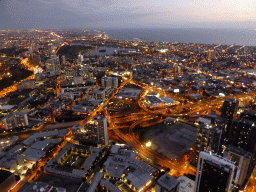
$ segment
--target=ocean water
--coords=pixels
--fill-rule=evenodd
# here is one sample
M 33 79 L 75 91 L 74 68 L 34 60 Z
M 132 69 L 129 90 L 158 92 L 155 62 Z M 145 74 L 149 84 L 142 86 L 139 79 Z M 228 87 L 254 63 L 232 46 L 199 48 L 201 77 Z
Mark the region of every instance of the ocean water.
M 135 40 L 162 42 L 168 42 L 191 43 L 214 44 L 232 45 L 231 44 L 252 46 L 256 46 L 256 30 L 240 29 L 213 29 L 197 28 L 193 28 L 185 29 L 179 28 L 177 29 L 101 29 L 101 31 L 106 33 L 110 38 L 121 40 Z

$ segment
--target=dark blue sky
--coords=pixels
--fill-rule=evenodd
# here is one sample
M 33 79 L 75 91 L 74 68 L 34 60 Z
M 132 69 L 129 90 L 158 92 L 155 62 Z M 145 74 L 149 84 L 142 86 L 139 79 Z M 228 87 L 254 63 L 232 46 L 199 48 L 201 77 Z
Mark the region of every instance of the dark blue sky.
M 166 0 L 77 0 L 0 0 L 0 29 L 28 29 L 32 28 L 51 29 L 69 29 L 73 28 L 86 29 L 111 28 L 164 28 L 183 27 L 187 28 L 191 27 L 214 28 L 248 28 L 252 29 L 256 28 L 255 24 L 256 16 L 256 5 L 255 0 Z

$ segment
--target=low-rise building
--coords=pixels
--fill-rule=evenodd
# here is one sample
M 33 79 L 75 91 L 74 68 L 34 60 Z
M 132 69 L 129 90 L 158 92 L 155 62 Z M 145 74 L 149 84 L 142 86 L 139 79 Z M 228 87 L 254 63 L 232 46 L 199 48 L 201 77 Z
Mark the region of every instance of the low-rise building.
M 95 192 L 96 188 L 99 184 L 103 176 L 103 173 L 99 172 L 97 172 L 92 181 L 89 187 L 86 191 L 87 192 Z
M 179 183 L 178 187 L 177 192 L 194 192 L 195 185 L 195 181 L 192 180 L 185 176 L 179 176 L 177 179 L 177 180 Z
M 40 192 L 38 191 L 43 192 L 45 191 L 50 192 L 67 192 L 65 188 L 57 187 L 50 185 L 46 183 L 41 182 L 37 182 L 29 183 L 28 182 L 17 192 Z
M 119 94 L 116 94 L 115 98 L 120 99 L 128 98 L 131 99 L 136 100 L 141 92 L 141 90 L 139 89 L 130 89 L 122 88 L 119 92 Z
M 176 179 L 171 176 L 167 174 L 165 174 L 161 176 L 157 181 L 156 187 L 155 188 L 156 192 L 176 192 L 178 187 L 179 182 L 176 180 L 178 179 Z
M 29 125 L 27 114 L 28 113 L 22 112 L 15 112 L 13 113 L 12 113 L 4 118 L 3 117 L 3 122 L 6 130 L 13 129 L 19 127 L 24 127 Z
M 102 150 L 101 148 L 96 148 L 80 145 L 76 145 L 71 143 L 67 143 L 62 149 L 55 158 L 48 162 L 44 168 L 45 171 L 49 173 L 66 176 L 79 179 L 82 179 L 89 170 L 90 170 L 99 154 Z M 76 156 L 77 158 L 73 158 L 72 156 L 68 159 L 67 163 L 63 165 L 63 159 L 68 158 L 68 154 L 74 152 L 75 154 L 78 150 L 82 153 L 88 154 L 89 155 L 84 162 L 80 160 L 78 159 L 83 156 Z M 78 161 L 80 161 L 84 163 L 81 166 L 79 163 L 79 169 L 75 167 L 67 165 L 68 164 L 73 164 Z
M 149 187 L 151 183 L 153 178 L 152 176 L 157 170 L 144 162 L 135 158 L 137 154 L 132 151 L 119 147 L 112 146 L 111 151 L 113 152 L 108 158 L 105 162 L 103 168 L 107 176 L 108 174 L 112 179 L 117 180 L 121 180 L 129 187 L 133 190 L 139 190 L 143 191 L 147 187 Z

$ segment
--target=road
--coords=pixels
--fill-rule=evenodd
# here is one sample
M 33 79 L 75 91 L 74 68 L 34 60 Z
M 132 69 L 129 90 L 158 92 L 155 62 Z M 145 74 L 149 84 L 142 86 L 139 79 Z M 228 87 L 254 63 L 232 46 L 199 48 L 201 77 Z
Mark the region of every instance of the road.
M 190 101 L 184 104 L 184 98 L 178 98 L 175 96 L 162 90 L 161 93 L 170 97 L 174 98 L 179 99 L 180 103 L 179 105 L 169 107 L 165 106 L 161 106 L 152 109 L 144 106 L 142 102 L 146 95 L 154 89 L 149 86 L 145 86 L 139 85 L 142 89 L 142 93 L 138 101 L 138 105 L 143 110 L 138 112 L 133 112 L 132 114 L 120 115 L 115 115 L 111 116 L 106 108 L 104 111 L 106 119 L 107 118 L 109 126 L 108 129 L 112 131 L 109 137 L 118 138 L 129 145 L 133 147 L 141 154 L 147 158 L 153 160 L 154 163 L 163 167 L 171 168 L 170 174 L 176 177 L 180 175 L 189 174 L 196 175 L 196 170 L 190 166 L 191 155 L 186 154 L 177 160 L 168 159 L 167 157 L 149 148 L 146 148 L 143 143 L 141 143 L 133 132 L 133 128 L 137 125 L 142 125 L 143 127 L 150 126 L 163 122 L 164 121 L 157 116 L 162 115 L 175 117 L 182 116 L 188 116 L 204 114 L 211 110 L 218 109 L 222 106 L 225 99 L 230 98 L 230 96 L 220 98 L 212 99 L 205 99 L 198 101 Z M 240 101 L 246 100 L 247 101 L 252 100 L 255 93 L 254 92 L 250 93 L 243 93 L 239 95 L 231 96 Z M 138 86 L 139 84 L 132 80 L 128 83 L 134 84 Z M 129 129 L 129 134 L 121 130 Z M 187 112 L 184 112 L 184 108 L 188 108 Z
M 11 92 L 13 92 L 17 90 L 17 85 L 22 82 L 30 79 L 34 79 L 35 77 L 35 75 L 34 74 L 37 73 L 37 72 L 43 70 L 39 67 L 35 66 L 29 64 L 28 62 L 28 58 L 23 59 L 21 61 L 21 65 L 25 66 L 28 70 L 32 71 L 35 73 L 32 75 L 30 76 L 25 79 L 18 82 L 13 85 L 6 88 L 0 91 L 0 97 L 2 97 L 6 95 Z
M 199 115 L 210 110 L 215 110 L 222 106 L 224 100 L 230 96 L 214 99 L 206 99 L 199 101 L 190 101 L 186 103 L 183 101 L 188 100 L 183 97 L 178 96 L 157 88 L 157 87 L 141 85 L 130 78 L 123 78 L 123 81 L 120 86 L 120 87 L 115 90 L 107 100 L 89 113 L 88 117 L 84 120 L 79 122 L 80 125 L 85 126 L 88 121 L 92 119 L 103 111 L 108 121 L 109 126 L 108 127 L 110 137 L 122 141 L 135 148 L 138 152 L 156 165 L 160 165 L 161 167 L 170 168 L 170 174 L 176 177 L 180 175 L 189 174 L 195 175 L 196 171 L 194 168 L 189 165 L 190 159 L 187 155 L 182 156 L 182 158 L 175 160 L 170 159 L 158 152 L 144 146 L 139 140 L 133 132 L 135 126 L 140 125 L 145 126 L 143 127 L 150 126 L 163 122 L 161 115 L 173 117 Z M 138 100 L 137 103 L 141 110 L 128 113 L 124 116 L 120 115 L 110 115 L 108 110 L 106 107 L 112 99 L 114 99 L 115 95 L 119 93 L 120 89 L 124 87 L 128 83 L 141 87 L 142 91 Z M 144 105 L 143 101 L 148 93 L 154 91 L 160 92 L 162 95 L 170 97 L 181 103 L 174 106 L 159 106 L 155 108 L 149 108 Z M 240 101 L 248 101 L 253 99 L 255 92 L 243 93 L 239 95 L 231 96 Z M 39 165 L 33 173 L 29 176 L 28 180 L 31 181 L 37 177 L 37 171 L 47 162 L 46 159 L 38 162 Z M 17 84 L 0 92 L 0 96 L 17 89 Z M 35 72 L 41 69 L 39 69 L 29 65 L 27 58 L 21 62 L 26 66 L 29 67 Z M 24 181 L 20 181 L 13 190 L 14 191 L 22 185 Z M 41 126 L 38 131 L 45 127 L 46 126 Z M 127 134 L 121 130 L 128 130 Z M 59 150 L 57 149 L 54 154 L 55 156 Z M 186 113 L 183 109 L 189 109 Z M 35 78 L 32 76 L 28 78 Z M 250 186 L 247 187 L 251 189 Z

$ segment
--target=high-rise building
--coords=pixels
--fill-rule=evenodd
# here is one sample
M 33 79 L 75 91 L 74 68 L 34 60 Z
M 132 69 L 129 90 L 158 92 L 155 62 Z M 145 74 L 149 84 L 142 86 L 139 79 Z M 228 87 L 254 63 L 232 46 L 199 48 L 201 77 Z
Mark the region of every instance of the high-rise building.
M 216 51 L 214 50 L 209 50 L 208 53 L 208 60 L 211 61 L 215 59 L 216 57 Z
M 44 84 L 45 82 L 45 87 L 48 88 L 56 89 L 58 86 L 58 85 L 57 81 L 58 77 L 54 75 L 48 75 L 45 77 L 45 81 Z
M 16 182 L 16 180 L 15 175 L 11 172 L 4 170 L 0 170 L 0 190 L 1 192 L 5 192 L 10 191 L 10 188 L 13 187 Z
M 98 100 L 103 100 L 103 102 L 106 98 L 106 94 L 107 88 L 102 87 L 99 87 L 95 88 L 92 92 L 91 91 L 89 95 L 91 99 Z
M 251 121 L 256 122 L 256 112 L 252 110 L 246 110 L 240 114 L 240 118 L 246 119 Z
M 41 65 L 41 59 L 40 55 L 37 55 L 33 53 L 32 52 L 28 58 L 29 59 L 29 63 L 33 63 L 31 64 L 39 66 Z
M 252 155 L 255 156 L 256 148 L 256 124 L 252 121 L 245 119 L 236 119 L 233 123 L 230 136 L 229 144 L 245 150 L 254 154 Z
M 228 140 L 229 140 L 230 134 L 230 130 L 232 125 L 233 119 L 235 116 L 236 115 L 239 103 L 240 102 L 234 99 L 230 98 L 224 101 L 222 108 L 221 117 L 226 119 L 226 126 L 224 127 L 223 134 L 223 140 L 225 145 Z
M 56 55 L 52 55 L 50 59 L 47 59 L 45 64 L 46 70 L 46 72 L 50 73 L 56 75 L 54 74 L 59 74 L 61 69 L 60 65 L 60 61 L 58 56 Z
M 60 58 L 60 63 L 61 65 L 65 65 L 66 62 L 65 55 L 61 55 Z
M 87 126 L 88 133 L 87 131 L 88 137 L 88 142 L 98 144 L 107 145 L 109 140 L 107 130 L 107 119 L 104 117 L 99 116 L 95 116 L 93 120 L 88 121 Z
M 83 55 L 79 54 L 78 57 L 78 62 L 83 62 L 84 60 Z
M 198 127 L 197 140 L 196 138 L 195 151 L 195 156 L 193 164 L 197 165 L 195 164 L 197 163 L 199 156 L 199 154 L 201 151 L 208 150 L 212 151 L 214 153 L 218 153 L 220 149 L 222 131 L 218 126 L 210 125 L 201 125 Z
M 101 82 L 102 87 L 112 87 L 117 88 L 118 86 L 118 78 L 116 77 L 102 77 Z
M 235 163 L 230 160 L 225 159 L 220 156 L 206 152 L 200 152 L 198 164 L 197 168 L 197 172 L 195 186 L 194 192 L 231 192 L 232 190 L 232 181 L 234 176 L 235 168 Z
M 225 150 L 223 156 L 228 159 L 233 160 L 231 161 L 236 162 L 236 171 L 235 176 L 233 181 L 235 185 L 237 185 L 239 189 L 242 189 L 244 187 L 246 179 L 248 178 L 249 172 L 250 167 L 251 169 L 252 157 L 252 153 L 246 151 L 240 148 L 239 148 L 232 146 L 228 146 Z

